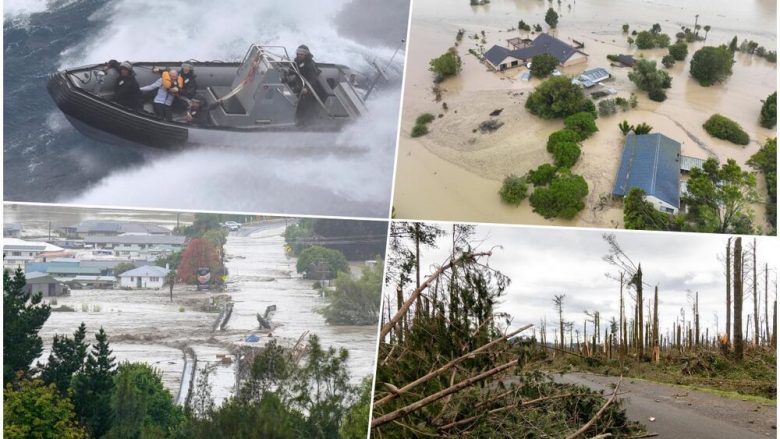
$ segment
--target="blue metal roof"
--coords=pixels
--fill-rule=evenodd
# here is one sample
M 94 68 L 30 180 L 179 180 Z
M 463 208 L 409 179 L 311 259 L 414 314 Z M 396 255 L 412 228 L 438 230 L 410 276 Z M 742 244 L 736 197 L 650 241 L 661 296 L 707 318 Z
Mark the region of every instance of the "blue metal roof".
M 680 158 L 681 144 L 659 133 L 640 135 L 636 135 L 632 133 L 626 137 L 623 154 L 613 190 L 613 195 L 625 196 L 633 186 L 640 188 L 648 195 L 653 196 L 677 208 L 680 206 Z

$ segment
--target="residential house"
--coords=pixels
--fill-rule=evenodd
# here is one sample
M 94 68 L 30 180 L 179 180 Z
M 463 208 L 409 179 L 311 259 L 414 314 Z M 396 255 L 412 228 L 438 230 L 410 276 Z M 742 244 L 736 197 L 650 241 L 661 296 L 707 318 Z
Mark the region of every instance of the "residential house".
M 564 67 L 586 62 L 588 58 L 587 54 L 563 41 L 545 33 L 540 33 L 534 40 L 516 39 L 507 40 L 511 48 L 494 45 L 484 55 L 486 60 L 495 70 L 500 71 L 526 64 L 531 61 L 534 56 L 545 54 L 551 55 L 558 59 L 560 65 Z
M 69 288 L 50 274 L 38 272 L 30 272 L 26 274 L 26 283 L 24 289 L 25 292 L 35 294 L 40 292 L 45 297 L 55 297 L 69 294 Z
M 61 251 L 62 248 L 43 242 L 26 241 L 21 239 L 13 238 L 3 238 L 3 269 L 15 270 L 19 268 L 24 270 L 27 263 L 35 260 L 41 253 L 48 252 Z
M 121 288 L 140 289 L 160 289 L 165 283 L 165 279 L 170 270 L 166 268 L 153 265 L 149 265 L 140 267 L 119 274 L 120 284 Z
M 109 236 L 92 236 L 84 239 L 85 245 L 95 249 L 111 250 L 116 257 L 143 259 L 150 260 L 154 260 L 158 258 L 180 250 L 184 247 L 187 239 L 185 236 L 169 235 L 145 235 L 125 234 L 127 235 Z
M 623 153 L 612 194 L 617 197 L 623 197 L 634 187 L 642 189 L 646 195 L 646 200 L 653 204 L 659 211 L 670 213 L 677 213 L 680 208 L 680 157 L 681 147 L 680 143 L 659 133 L 636 135 L 632 133 L 626 136 Z
M 62 259 L 53 259 L 46 262 L 30 262 L 26 264 L 26 272 L 39 272 L 49 274 L 60 280 L 68 280 L 80 275 L 102 275 L 100 267 L 95 267 L 81 266 L 81 261 L 73 258 L 64 258 Z
M 73 278 L 67 282 L 70 287 L 76 289 L 111 289 L 115 287 L 117 283 L 117 278 L 113 276 L 100 276 L 80 275 Z
M 109 220 L 87 220 L 75 225 L 61 227 L 60 230 L 69 236 L 85 238 L 91 236 L 117 236 L 130 233 L 135 234 L 162 235 L 172 235 L 171 230 L 155 224 L 142 222 L 121 221 Z

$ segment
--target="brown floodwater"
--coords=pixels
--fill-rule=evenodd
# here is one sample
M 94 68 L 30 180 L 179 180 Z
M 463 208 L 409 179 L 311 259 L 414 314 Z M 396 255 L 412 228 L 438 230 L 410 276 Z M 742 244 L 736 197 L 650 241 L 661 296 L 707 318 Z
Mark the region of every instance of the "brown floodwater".
M 543 16 L 550 3 L 496 0 L 488 5 L 472 7 L 467 2 L 421 1 L 414 5 L 406 79 L 394 202 L 397 217 L 468 221 L 615 227 L 622 227 L 621 203 L 602 202 L 612 186 L 622 150 L 622 136 L 616 124 L 625 119 L 632 123 L 645 122 L 682 144 L 683 154 L 704 158 L 715 156 L 722 160 L 732 158 L 743 164 L 774 131 L 762 128 L 757 122 L 762 100 L 776 89 L 776 65 L 759 58 L 738 54 L 733 74 L 725 83 L 704 88 L 689 77 L 689 58 L 700 46 L 726 43 L 734 36 L 755 40 L 773 51 L 775 47 L 776 2 L 758 1 L 745 4 L 735 2 L 691 0 L 680 4 L 675 2 L 583 0 L 551 4 L 560 12 L 558 38 L 583 42 L 590 57 L 588 63 L 563 69 L 563 74 L 574 75 L 588 68 L 606 67 L 614 76 L 606 85 L 625 97 L 634 91 L 640 100 L 638 108 L 597 120 L 600 132 L 583 143 L 583 155 L 573 171 L 584 176 L 591 187 L 585 210 L 571 221 L 546 220 L 533 212 L 526 201 L 519 207 L 504 206 L 497 195 L 502 179 L 509 174 L 521 175 L 552 158 L 545 151 L 546 136 L 563 126 L 560 121 L 545 121 L 531 115 L 523 107 L 528 93 L 540 82 L 519 80 L 523 68 L 500 73 L 491 72 L 467 51 L 504 43 L 519 32 L 509 30 L 521 19 L 532 25 L 538 23 L 544 26 Z M 610 67 L 605 55 L 624 52 L 660 62 L 666 49 L 640 51 L 629 47 L 620 26 L 625 23 L 640 31 L 660 22 L 663 31 L 673 36 L 684 25 L 692 27 L 697 13 L 700 25 L 712 25 L 706 41 L 689 45 L 689 57 L 669 70 L 674 80 L 665 103 L 652 102 L 627 79 L 628 69 Z M 458 28 L 467 32 L 458 49 L 464 64 L 460 75 L 441 84 L 442 102 L 435 102 L 428 61 L 453 46 Z M 716 111 L 739 122 L 754 140 L 746 148 L 710 137 L 700 125 Z M 431 134 L 413 139 L 408 135 L 416 117 L 425 111 L 440 115 L 430 126 Z M 486 135 L 473 130 L 497 108 L 504 109 L 499 119 L 506 124 L 497 131 Z M 754 206 L 757 224 L 764 225 L 762 206 Z M 481 32 L 485 30 L 485 43 L 481 43 Z

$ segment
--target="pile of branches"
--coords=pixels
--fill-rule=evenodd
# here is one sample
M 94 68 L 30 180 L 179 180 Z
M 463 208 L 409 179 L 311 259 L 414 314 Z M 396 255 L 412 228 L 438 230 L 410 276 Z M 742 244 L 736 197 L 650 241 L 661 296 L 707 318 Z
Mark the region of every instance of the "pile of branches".
M 512 331 L 501 330 L 495 319 L 508 317 L 493 312 L 493 305 L 510 280 L 486 264 L 491 252 L 474 253 L 467 250 L 456 253 L 407 295 L 395 314 L 387 317 L 380 333 L 380 351 L 375 390 L 371 437 L 390 438 L 449 436 L 491 438 L 507 437 L 520 438 L 555 437 L 575 438 L 611 434 L 603 437 L 626 437 L 642 432 L 640 424 L 628 420 L 617 399 L 619 384 L 609 396 L 579 386 L 556 383 L 540 369 L 548 360 L 547 354 L 533 337 L 516 338 L 533 326 L 526 325 Z

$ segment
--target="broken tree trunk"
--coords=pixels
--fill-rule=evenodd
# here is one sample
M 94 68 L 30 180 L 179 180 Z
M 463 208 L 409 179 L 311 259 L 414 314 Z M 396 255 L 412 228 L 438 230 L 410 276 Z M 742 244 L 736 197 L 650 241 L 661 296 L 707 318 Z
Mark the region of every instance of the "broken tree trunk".
M 734 261 L 733 273 L 734 287 L 734 324 L 733 328 L 734 340 L 734 351 L 737 359 L 742 360 L 744 355 L 743 336 L 742 310 L 743 300 L 743 269 L 742 241 L 741 237 L 736 237 L 734 245 L 734 253 L 733 257 Z

